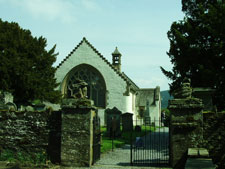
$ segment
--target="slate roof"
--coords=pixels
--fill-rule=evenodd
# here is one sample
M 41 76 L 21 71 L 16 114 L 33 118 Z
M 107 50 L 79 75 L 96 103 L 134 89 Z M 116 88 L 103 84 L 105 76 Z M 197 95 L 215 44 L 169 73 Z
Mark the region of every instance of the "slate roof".
M 157 88 L 149 88 L 139 89 L 138 92 L 137 99 L 136 101 L 137 105 L 142 106 L 146 106 L 146 101 L 148 100 L 150 105 L 154 105 L 155 103 L 155 101 L 159 100 L 160 91 L 159 88 L 155 87 Z
M 122 73 L 115 68 L 99 51 L 84 37 L 83 38 L 79 44 L 62 60 L 56 68 L 58 69 L 76 50 L 80 47 L 82 43 L 86 42 L 90 48 L 92 48 L 93 51 L 114 71 L 125 81 L 127 82 L 127 84 L 131 86 L 134 90 L 138 90 L 139 88 L 124 72 Z M 115 49 L 114 53 L 115 51 L 119 53 L 118 49 L 116 47 L 117 51 Z
M 112 54 L 113 55 L 121 55 L 120 51 L 119 53 L 117 46 L 116 48 Z

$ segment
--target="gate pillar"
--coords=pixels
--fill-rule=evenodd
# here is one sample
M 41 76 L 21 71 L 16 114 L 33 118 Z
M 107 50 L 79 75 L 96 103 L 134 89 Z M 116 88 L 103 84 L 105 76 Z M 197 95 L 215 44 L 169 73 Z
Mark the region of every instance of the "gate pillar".
M 61 133 L 62 131 L 61 138 L 61 165 L 65 166 L 82 167 L 87 166 L 91 166 L 93 161 L 93 117 L 95 113 L 95 109 L 93 105 L 93 101 L 87 99 L 81 100 L 83 99 L 64 99 L 62 106 L 62 122 Z
M 174 94 L 175 99 L 169 101 L 169 108 L 171 113 L 170 116 L 170 137 L 169 135 L 170 143 L 170 165 L 175 169 L 183 169 L 186 161 L 188 148 L 198 148 L 202 147 L 203 135 L 203 126 L 202 109 L 203 107 L 202 100 L 195 98 L 191 98 L 191 93 L 192 89 L 190 87 L 190 82 L 184 81 L 181 89 L 177 90 Z

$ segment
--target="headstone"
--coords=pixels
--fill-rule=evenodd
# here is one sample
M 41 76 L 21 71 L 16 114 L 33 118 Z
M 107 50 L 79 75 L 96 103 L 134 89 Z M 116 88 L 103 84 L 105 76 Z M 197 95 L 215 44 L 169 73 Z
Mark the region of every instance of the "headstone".
M 27 106 L 26 105 L 25 110 L 29 112 L 33 112 L 34 110 L 35 109 L 31 106 Z
M 108 136 L 112 136 L 117 137 L 121 135 L 121 131 L 120 127 L 121 117 L 122 112 L 115 107 L 112 109 L 107 109 L 105 110 L 106 118 L 107 134 Z
M 11 93 L 7 92 L 0 91 L 0 110 L 5 110 L 16 111 L 17 109 L 17 107 L 15 103 L 13 103 L 13 97 Z
M 142 128 L 141 130 L 141 126 L 137 125 L 136 127 L 135 125 L 135 132 L 141 132 Z
M 125 132 L 129 131 L 133 131 L 133 114 L 131 113 L 127 113 L 129 112 L 122 114 L 122 131 Z

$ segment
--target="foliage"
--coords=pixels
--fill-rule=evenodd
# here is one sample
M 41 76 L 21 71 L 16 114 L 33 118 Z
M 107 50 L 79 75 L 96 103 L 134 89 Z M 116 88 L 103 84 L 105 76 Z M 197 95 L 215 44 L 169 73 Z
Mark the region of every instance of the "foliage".
M 170 42 L 170 49 L 168 53 L 167 53 L 170 58 L 173 65 L 172 71 L 168 71 L 161 67 L 162 72 L 173 82 L 170 85 L 170 93 L 172 93 L 176 88 L 180 87 L 182 80 L 186 77 L 190 78 L 192 87 L 210 87 L 216 89 L 216 95 L 214 100 L 217 105 L 219 110 L 225 106 L 225 34 L 225 1 L 205 0 L 182 0 L 183 9 L 182 9 L 185 14 L 185 16 L 183 20 L 173 23 L 168 33 L 168 37 Z
M 165 112 L 165 116 L 164 125 L 165 126 L 169 127 L 170 119 L 170 113 L 169 109 L 165 108 L 164 108 L 160 111 L 164 112 L 163 111 Z
M 162 91 L 160 92 L 161 98 L 161 108 L 167 108 L 168 106 L 168 101 L 172 99 L 173 99 L 173 95 L 172 97 L 169 93 L 169 90 L 164 90 L 166 91 Z
M 35 99 L 44 100 L 52 102 L 58 102 L 60 98 L 59 92 L 54 90 L 58 85 L 55 78 L 54 79 L 56 68 L 52 67 L 53 63 L 56 61 L 55 46 L 48 51 L 45 49 L 47 45 L 47 40 L 41 36 L 42 37 L 37 38 L 32 36 L 30 31 L 21 28 L 18 24 L 14 22 L 10 23 L 6 21 L 5 22 L 0 19 L 0 76 L 0 90 L 9 91 L 14 95 L 14 99 L 16 103 L 26 103 L 27 101 L 31 101 Z
M 2 152 L 1 150 L 0 157 L 0 161 L 17 162 L 21 164 L 38 164 L 38 165 L 42 164 L 46 164 L 47 158 L 46 152 L 41 152 L 33 154 L 31 154 L 23 152 L 15 152 L 11 150 L 3 150 Z

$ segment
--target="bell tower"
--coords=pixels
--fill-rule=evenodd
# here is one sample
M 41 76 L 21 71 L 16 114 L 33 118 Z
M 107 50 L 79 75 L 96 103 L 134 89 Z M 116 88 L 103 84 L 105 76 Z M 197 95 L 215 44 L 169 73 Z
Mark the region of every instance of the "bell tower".
M 112 64 L 120 73 L 121 71 L 121 56 L 122 56 L 120 52 L 118 51 L 117 46 L 115 50 L 112 54 Z

